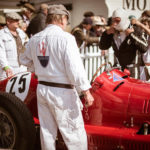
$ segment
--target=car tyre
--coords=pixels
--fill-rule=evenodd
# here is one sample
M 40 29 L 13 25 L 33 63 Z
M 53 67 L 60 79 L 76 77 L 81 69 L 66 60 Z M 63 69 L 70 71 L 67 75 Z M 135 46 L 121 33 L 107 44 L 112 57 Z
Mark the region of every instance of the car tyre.
M 8 93 L 0 92 L 0 148 L 12 149 L 19 150 L 33 150 L 34 148 L 36 133 L 33 119 L 32 115 L 29 110 L 23 102 L 18 98 L 14 95 Z

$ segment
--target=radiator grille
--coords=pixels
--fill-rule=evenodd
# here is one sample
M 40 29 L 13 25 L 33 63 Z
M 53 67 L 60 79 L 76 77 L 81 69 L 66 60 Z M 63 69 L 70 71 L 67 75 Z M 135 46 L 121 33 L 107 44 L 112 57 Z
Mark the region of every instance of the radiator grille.
M 122 140 L 122 145 L 124 146 L 125 150 L 150 150 L 150 143 L 147 142 L 147 143 L 135 141 L 124 140 L 123 142 Z
M 121 136 L 119 139 L 119 135 L 117 139 L 117 137 L 112 137 L 96 135 L 88 135 L 88 150 L 150 150 L 150 141 L 149 143 L 147 142 L 141 142 L 133 140 L 121 139 Z
M 88 135 L 88 150 L 115 150 L 115 149 L 119 144 L 119 139 L 115 138 L 105 137 L 107 136 L 92 135 Z

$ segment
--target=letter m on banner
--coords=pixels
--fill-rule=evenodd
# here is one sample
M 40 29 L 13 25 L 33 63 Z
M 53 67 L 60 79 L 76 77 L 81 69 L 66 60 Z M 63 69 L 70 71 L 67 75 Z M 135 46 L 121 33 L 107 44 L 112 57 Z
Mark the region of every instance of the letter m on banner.
M 123 9 L 135 10 L 139 9 L 138 10 L 142 11 L 146 9 L 147 4 L 147 0 L 123 0 Z

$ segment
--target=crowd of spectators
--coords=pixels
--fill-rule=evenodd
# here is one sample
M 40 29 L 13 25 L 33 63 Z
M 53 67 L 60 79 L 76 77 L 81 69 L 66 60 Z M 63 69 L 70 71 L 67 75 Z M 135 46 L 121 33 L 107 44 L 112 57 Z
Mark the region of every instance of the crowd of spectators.
M 95 44 L 99 47 L 102 52 L 107 52 L 111 46 L 113 48 L 116 61 L 114 65 L 119 64 L 122 70 L 129 69 L 132 77 L 144 80 L 150 80 L 150 11 L 147 10 L 142 13 L 139 19 L 132 15 L 128 16 L 126 11 L 120 8 L 115 10 L 110 18 L 106 22 L 106 18 L 100 15 L 96 15 L 90 11 L 83 13 L 84 17 L 80 24 L 73 28 L 69 34 L 65 31 L 70 15 L 69 13 L 63 5 L 55 5 L 49 6 L 46 4 L 41 4 L 38 11 L 29 3 L 25 3 L 21 9 L 21 13 L 14 12 L 5 14 L 0 16 L 0 81 L 16 73 L 28 70 L 25 66 L 31 68 L 27 71 L 34 71 L 38 78 L 37 97 L 37 104 L 40 123 L 41 147 L 49 149 L 55 149 L 55 143 L 58 127 L 66 144 L 69 149 L 87 149 L 87 139 L 82 116 L 81 111 L 82 106 L 77 91 L 83 94 L 87 107 L 93 105 L 94 99 L 90 92 L 91 85 L 87 79 L 85 71 L 80 57 L 79 50 L 88 46 Z M 68 142 L 68 137 L 71 139 Z M 70 110 L 74 110 L 71 113 Z M 76 128 L 77 125 L 80 128 Z M 71 121 L 71 126 L 69 125 Z
M 117 64 L 121 65 L 123 71 L 126 68 L 130 70 L 132 77 L 139 78 L 143 80 L 150 80 L 150 37 L 149 39 L 150 31 L 150 11 L 146 10 L 142 13 L 140 18 L 137 18 L 133 15 L 128 16 L 125 11 L 119 10 L 115 10 L 110 18 L 106 19 L 106 18 L 100 15 L 95 15 L 93 11 L 88 11 L 83 14 L 83 19 L 80 24 L 73 28 L 69 31 L 75 38 L 79 49 L 84 48 L 93 44 L 98 45 L 102 53 L 101 54 L 105 55 L 110 47 L 112 46 L 115 56 L 115 65 Z M 47 26 L 46 21 L 48 6 L 47 4 L 41 4 L 37 11 L 34 6 L 29 3 L 25 3 L 22 7 L 20 12 L 15 14 L 20 15 L 21 19 L 15 19 L 17 25 L 15 31 L 19 37 L 18 28 L 19 28 L 23 31 L 25 38 L 25 43 L 27 43 L 29 39 L 35 34 L 43 30 Z M 7 14 L 3 15 L 1 13 L 0 18 L 0 29 L 3 29 L 0 33 L 7 28 L 10 32 L 10 36 L 12 35 L 12 31 L 8 27 L 8 19 L 14 19 L 11 14 L 9 18 L 7 18 Z M 2 70 L 6 72 L 7 68 L 13 67 L 7 62 L 7 58 L 8 52 L 3 41 L 0 44 L 0 47 L 3 42 L 3 50 L 5 48 L 5 59 L 0 58 L 0 62 Z M 17 44 L 15 41 L 16 52 L 18 52 L 17 48 Z M 132 71 L 136 68 L 139 68 L 138 71 Z M 13 40 L 17 40 L 14 37 L 13 35 Z M 133 49 L 130 52 L 129 49 Z M 138 40 L 133 41 L 138 38 Z M 139 40 L 141 40 L 139 45 Z M 122 26 L 122 29 L 119 28 Z M 15 59 L 18 61 L 18 58 Z M 6 62 L 2 62 L 5 60 Z M 143 45 L 140 44 L 143 43 Z

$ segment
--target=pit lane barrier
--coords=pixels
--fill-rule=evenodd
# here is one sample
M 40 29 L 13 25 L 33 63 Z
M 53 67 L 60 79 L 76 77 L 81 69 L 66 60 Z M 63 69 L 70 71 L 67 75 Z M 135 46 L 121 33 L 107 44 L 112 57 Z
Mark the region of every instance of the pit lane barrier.
M 111 62 L 112 66 L 114 63 L 114 53 L 112 48 L 111 48 L 107 50 L 106 49 L 104 54 L 103 55 L 101 49 L 99 49 L 99 46 L 95 44 L 92 45 L 88 46 L 87 46 L 81 49 L 80 50 L 80 55 L 82 59 L 85 70 L 87 74 L 88 80 L 91 81 L 92 77 L 98 68 L 103 64 L 109 62 Z M 97 76 L 99 75 L 104 71 L 105 67 L 103 67 L 97 75 Z

